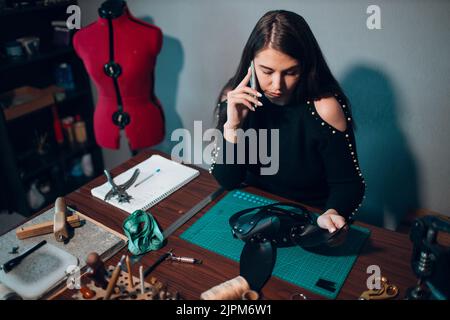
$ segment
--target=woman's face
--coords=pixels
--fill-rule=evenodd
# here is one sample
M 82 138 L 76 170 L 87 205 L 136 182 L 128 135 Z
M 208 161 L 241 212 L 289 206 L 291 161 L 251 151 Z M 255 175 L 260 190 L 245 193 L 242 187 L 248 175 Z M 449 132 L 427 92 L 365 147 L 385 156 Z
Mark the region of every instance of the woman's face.
M 288 103 L 295 89 L 300 77 L 300 66 L 297 60 L 281 52 L 271 48 L 267 48 L 258 52 L 255 57 L 254 60 L 256 75 L 260 88 L 271 102 L 280 105 L 284 105 Z

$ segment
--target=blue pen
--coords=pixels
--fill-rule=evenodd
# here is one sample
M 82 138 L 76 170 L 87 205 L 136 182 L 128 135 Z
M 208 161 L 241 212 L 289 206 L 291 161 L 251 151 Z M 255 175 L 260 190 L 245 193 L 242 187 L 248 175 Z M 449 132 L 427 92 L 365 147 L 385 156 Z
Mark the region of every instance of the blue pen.
M 154 173 L 150 174 L 149 176 L 145 178 L 141 181 L 135 184 L 134 187 L 137 187 L 138 186 L 149 179 L 153 176 L 160 172 L 160 171 L 159 167 L 158 169 L 156 169 Z

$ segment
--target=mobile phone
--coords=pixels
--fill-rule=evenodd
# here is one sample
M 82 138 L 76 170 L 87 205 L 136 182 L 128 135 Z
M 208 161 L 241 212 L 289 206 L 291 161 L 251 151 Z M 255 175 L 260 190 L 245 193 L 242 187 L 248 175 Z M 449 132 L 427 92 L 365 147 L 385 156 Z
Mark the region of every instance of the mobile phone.
M 251 88 L 256 90 L 256 77 L 254 63 L 252 59 L 250 67 L 251 70 L 250 85 Z M 255 110 L 257 107 L 257 106 L 255 103 L 254 106 Z M 255 98 L 257 97 L 255 96 L 254 96 Z
M 250 86 L 252 89 L 256 89 L 256 77 L 254 63 L 252 59 L 250 67 L 251 71 Z

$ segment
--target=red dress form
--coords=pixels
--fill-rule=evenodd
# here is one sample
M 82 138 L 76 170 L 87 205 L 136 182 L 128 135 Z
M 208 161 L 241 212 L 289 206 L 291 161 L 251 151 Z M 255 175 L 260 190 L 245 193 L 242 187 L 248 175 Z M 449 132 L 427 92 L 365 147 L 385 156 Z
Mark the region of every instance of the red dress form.
M 162 48 L 162 33 L 159 28 L 135 18 L 125 9 L 124 13 L 119 17 L 112 19 L 114 52 L 114 61 L 121 66 L 122 74 L 117 78 L 124 111 L 130 115 L 130 123 L 124 127 L 132 151 L 155 145 L 163 140 L 165 132 L 164 121 L 164 115 L 160 104 L 154 93 L 154 70 L 157 56 Z M 110 61 L 110 49 L 108 19 L 100 17 L 97 21 L 78 31 L 73 38 L 74 49 L 83 61 L 88 73 L 93 80 L 98 92 L 98 100 L 94 115 L 94 130 L 97 143 L 104 148 L 119 149 L 120 129 L 112 120 L 113 115 L 118 109 L 118 101 L 113 79 L 104 73 L 104 65 Z

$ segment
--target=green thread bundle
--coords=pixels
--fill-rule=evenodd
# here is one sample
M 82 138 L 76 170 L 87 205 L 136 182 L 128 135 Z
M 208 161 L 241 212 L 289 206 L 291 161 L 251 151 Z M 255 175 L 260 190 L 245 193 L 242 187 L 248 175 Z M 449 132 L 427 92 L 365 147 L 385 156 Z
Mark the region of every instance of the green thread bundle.
M 134 255 L 140 255 L 150 251 L 160 249 L 163 245 L 163 235 L 156 222 L 156 221 L 152 215 L 142 210 L 135 210 L 130 216 L 126 218 L 123 224 L 123 229 L 125 234 L 128 238 L 128 250 Z

